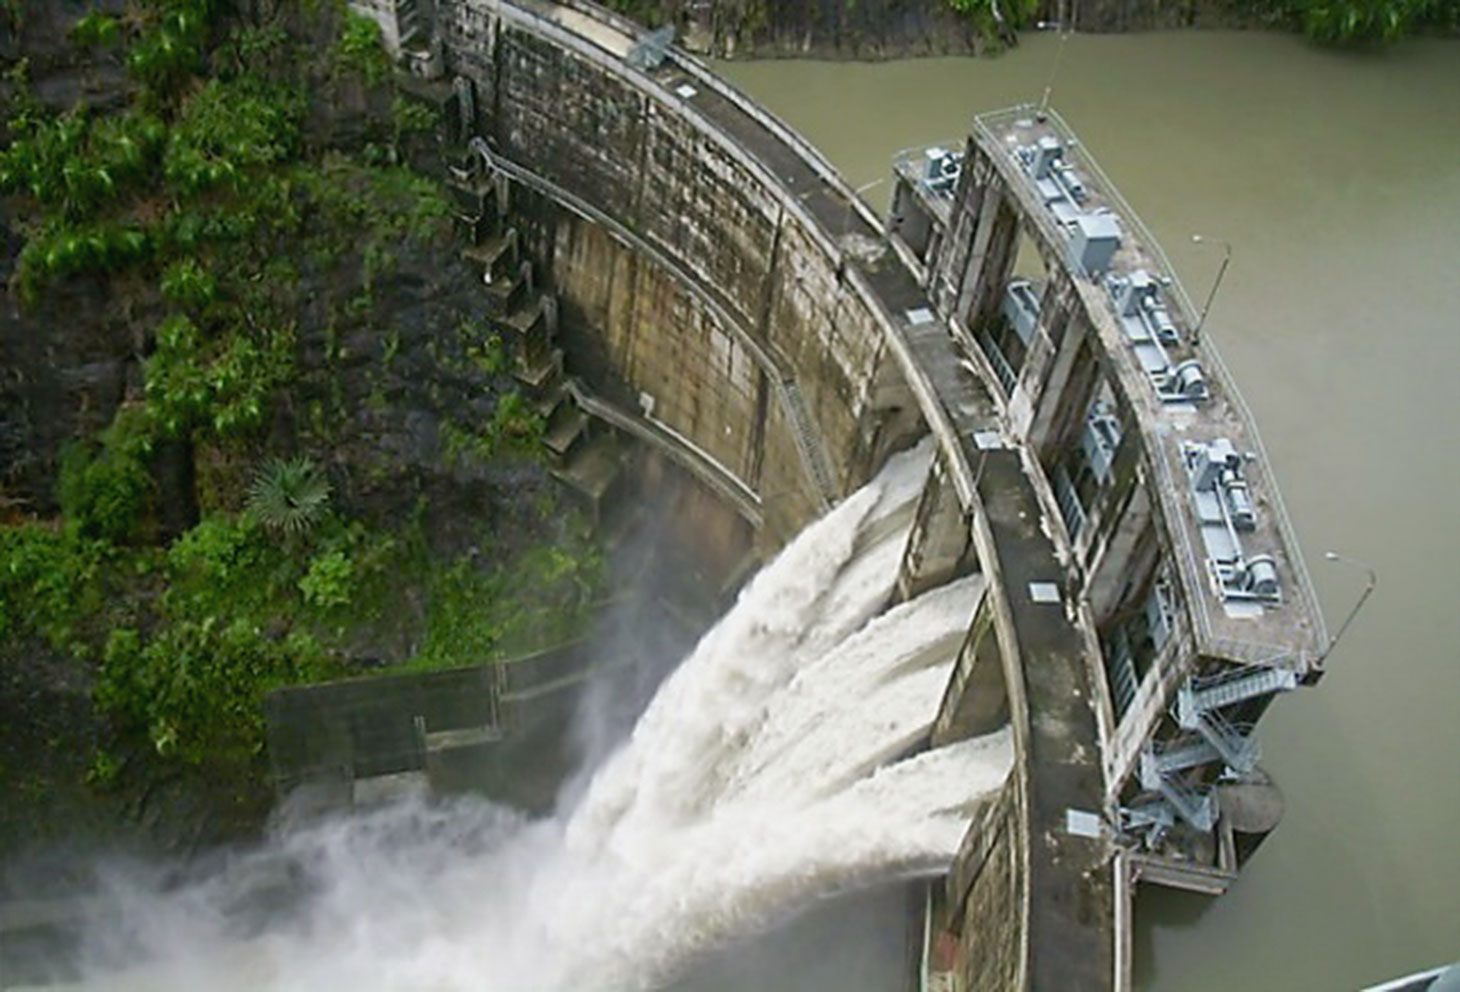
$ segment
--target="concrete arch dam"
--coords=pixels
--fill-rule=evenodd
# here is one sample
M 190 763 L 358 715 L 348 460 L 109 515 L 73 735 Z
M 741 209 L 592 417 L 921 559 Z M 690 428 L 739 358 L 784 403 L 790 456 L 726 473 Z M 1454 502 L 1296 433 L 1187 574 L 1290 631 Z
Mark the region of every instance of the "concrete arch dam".
M 447 124 L 451 180 L 496 325 L 514 340 L 518 375 L 550 415 L 549 440 L 565 474 L 592 498 L 604 493 L 613 470 L 593 446 L 595 421 L 654 445 L 712 491 L 763 550 L 774 549 L 913 439 L 930 431 L 937 445 L 897 576 L 902 598 L 977 571 L 985 580 L 932 732 L 935 745 L 1011 724 L 1017 758 L 1002 791 L 977 816 L 950 874 L 930 891 L 923 975 L 953 988 L 1119 988 L 1129 985 L 1131 904 L 1137 880 L 1219 894 L 1277 819 L 1281 803 L 1259 767 L 1254 725 L 1274 696 L 1319 678 L 1329 638 L 1253 423 L 1160 248 L 1057 116 L 1029 106 L 980 118 L 962 149 L 933 148 L 898 162 L 892 219 L 884 225 L 807 142 L 666 40 L 585 1 L 361 0 Z

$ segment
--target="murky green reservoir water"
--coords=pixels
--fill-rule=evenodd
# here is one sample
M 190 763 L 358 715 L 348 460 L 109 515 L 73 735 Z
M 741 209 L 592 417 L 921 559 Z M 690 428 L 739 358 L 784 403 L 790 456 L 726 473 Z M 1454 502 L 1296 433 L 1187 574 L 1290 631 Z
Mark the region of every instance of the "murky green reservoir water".
M 1075 37 L 1065 46 L 1052 101 L 1162 241 L 1194 299 L 1204 299 L 1221 251 L 1191 244 L 1194 231 L 1231 241 L 1235 255 L 1208 324 L 1256 414 L 1335 632 L 1364 586 L 1362 572 L 1321 560 L 1330 547 L 1371 565 L 1380 575 L 1379 589 L 1330 659 L 1322 685 L 1279 700 L 1261 726 L 1265 764 L 1286 791 L 1288 814 L 1230 893 L 1215 901 L 1147 889 L 1138 904 L 1137 985 L 1156 990 L 1347 989 L 1460 957 L 1460 42 L 1416 42 L 1373 56 L 1326 53 L 1287 36 L 1221 32 Z M 725 74 L 800 130 L 858 185 L 884 177 L 896 149 L 964 135 L 974 113 L 1040 98 L 1060 43 L 1051 35 L 1039 35 L 999 59 L 939 59 L 880 64 L 772 62 L 721 65 Z M 885 182 L 866 192 L 880 206 L 888 196 Z

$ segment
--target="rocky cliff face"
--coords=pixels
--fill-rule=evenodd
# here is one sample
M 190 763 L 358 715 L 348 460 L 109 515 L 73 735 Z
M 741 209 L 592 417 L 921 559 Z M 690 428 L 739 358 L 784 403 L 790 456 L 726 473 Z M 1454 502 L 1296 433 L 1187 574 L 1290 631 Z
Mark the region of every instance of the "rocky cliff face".
M 609 5 L 650 25 L 673 23 L 680 31 L 683 43 L 693 51 L 725 58 L 797 57 L 871 60 L 910 57 L 988 53 L 1018 41 L 1014 34 L 982 33 L 973 15 L 954 9 L 949 0 L 781 0 L 618 0 Z M 1241 26 L 1246 19 L 1230 0 L 1043 0 L 1025 27 L 1041 22 L 1075 24 L 1080 31 L 1097 32 L 1157 29 L 1191 26 Z
M 259 755 L 214 768 L 177 760 L 171 730 L 97 703 L 119 632 L 160 661 L 170 637 L 201 635 L 199 663 L 209 665 L 220 625 L 247 621 L 255 659 L 273 655 L 299 674 L 334 677 L 431 654 L 435 664 L 483 660 L 512 620 L 508 606 L 471 615 L 477 597 L 535 595 L 562 581 L 580 590 L 538 602 L 549 630 L 556 610 L 576 611 L 593 578 L 545 465 L 531 454 L 532 416 L 503 420 L 502 402 L 516 391 L 500 342 L 482 320 L 481 277 L 463 262 L 444 187 L 402 163 L 441 168 L 431 108 L 395 93 L 384 57 L 332 3 L 241 3 L 212 24 L 197 59 L 164 102 L 143 91 L 123 43 L 82 47 L 71 32 L 92 3 L 49 0 L 1 8 L 0 153 L 26 142 L 51 148 L 29 122 L 83 121 L 87 135 L 67 151 L 72 174 L 110 152 L 100 136 L 126 114 L 151 114 L 165 130 L 149 167 L 85 210 L 58 206 L 26 182 L 0 186 L 0 524 L 0 781 L 9 800 L 0 805 L 0 853 L 61 836 L 136 837 L 177 850 L 253 829 L 270 799 Z M 304 540 L 267 538 L 240 513 L 262 463 L 305 455 L 329 478 L 331 524 Z M 78 450 L 102 463 L 123 423 L 144 452 L 136 500 L 122 526 L 97 534 L 64 508 L 65 463 Z M 143 232 L 149 254 L 62 269 L 25 291 L 40 242 L 59 250 L 111 229 Z M 191 547 L 238 573 L 241 595 L 205 608 L 185 604 L 178 563 Z M 148 0 L 137 8 L 142 44 L 185 0 Z M 189 188 L 182 176 L 189 141 L 225 179 Z M 343 584 L 335 594 L 300 585 L 331 553 Z M 250 130 L 278 107 L 287 104 L 291 126 L 270 137 Z M 279 647 L 297 634 L 323 667 L 303 668 Z M 495 572 L 532 553 L 540 563 L 514 587 Z M 244 542 L 233 551 L 200 545 L 223 531 Z M 243 600 L 247 585 L 276 587 L 250 608 Z M 66 172 L 58 160 L 35 173 L 46 182 Z M 261 554 L 276 564 L 252 573 L 245 560 Z M 277 140 L 280 152 L 264 162 L 258 150 Z M 230 115 L 245 100 L 259 100 L 257 111 Z

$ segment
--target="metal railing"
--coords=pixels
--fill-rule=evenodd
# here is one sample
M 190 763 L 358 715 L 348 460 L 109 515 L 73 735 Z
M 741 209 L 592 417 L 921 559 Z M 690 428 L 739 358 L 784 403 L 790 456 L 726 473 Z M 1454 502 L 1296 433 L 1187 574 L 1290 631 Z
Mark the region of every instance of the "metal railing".
M 1164 288 L 1177 307 L 1187 328 L 1196 326 L 1196 310 L 1175 269 L 1156 238 L 1058 112 L 1031 104 L 1023 104 L 975 117 L 974 128 L 994 150 L 1005 148 L 994 127 L 1038 117 L 1041 123 L 1053 129 L 1063 140 L 1066 155 L 1073 155 L 1096 192 L 1117 215 L 1143 251 L 1150 255 L 1171 283 Z M 1298 593 L 1313 620 L 1319 655 L 1328 642 L 1327 629 L 1309 572 L 1273 470 L 1273 463 L 1264 445 L 1250 407 L 1211 337 L 1204 337 L 1200 345 L 1201 356 L 1206 360 L 1225 398 L 1231 403 L 1264 469 L 1274 525 L 1284 544 Z M 1206 573 L 1181 527 L 1172 527 L 1189 558 L 1190 576 L 1200 582 Z M 1213 641 L 1209 605 L 1203 601 L 1197 605 L 1204 641 Z M 1065 260 L 1071 269 L 1093 282 L 1097 280 L 1067 253 Z M 1169 469 L 1163 456 L 1154 458 L 1166 477 L 1162 482 L 1170 484 Z M 1251 647 L 1245 645 L 1241 657 L 1250 653 Z M 1283 653 L 1291 658 L 1292 650 Z
M 1246 773 L 1255 766 L 1260 757 L 1260 747 L 1256 737 L 1252 735 L 1252 724 L 1236 725 L 1214 710 L 1207 710 L 1198 714 L 1196 720 L 1198 730 L 1209 742 L 1229 767 L 1238 772 Z
M 1257 663 L 1245 665 L 1204 676 L 1195 676 L 1190 679 L 1187 688 L 1197 694 L 1231 684 L 1267 675 L 1281 666 Z
M 964 154 L 965 144 L 962 140 L 953 140 L 923 144 L 901 149 L 893 155 L 893 173 L 914 183 L 928 194 L 950 200 L 956 190 L 956 179 L 944 188 L 935 188 L 928 183 L 926 172 L 921 166 L 925 152 L 935 149 L 958 155 L 961 159 Z

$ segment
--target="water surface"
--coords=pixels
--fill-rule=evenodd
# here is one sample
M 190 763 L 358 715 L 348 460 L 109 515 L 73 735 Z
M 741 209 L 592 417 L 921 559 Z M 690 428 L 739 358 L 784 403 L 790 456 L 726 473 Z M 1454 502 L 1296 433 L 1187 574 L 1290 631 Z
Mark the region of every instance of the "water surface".
M 1365 56 L 1320 51 L 1293 37 L 1257 33 L 1190 32 L 1074 37 L 1065 45 L 1051 100 L 1162 241 L 1194 299 L 1205 299 L 1221 250 L 1189 241 L 1196 231 L 1232 242 L 1235 256 L 1206 325 L 1237 377 L 1258 419 L 1335 632 L 1364 586 L 1361 570 L 1321 560 L 1331 547 L 1378 570 L 1380 588 L 1334 652 L 1322 685 L 1279 700 L 1261 726 L 1265 763 L 1287 794 L 1288 814 L 1231 891 L 1216 902 L 1148 889 L 1138 906 L 1137 982 L 1149 989 L 1350 988 L 1460 957 L 1460 608 L 1455 578 L 1460 545 L 1455 501 L 1460 490 L 1460 317 L 1460 43 L 1428 40 Z M 1053 35 L 1039 35 L 999 59 L 952 58 L 869 64 L 790 61 L 721 64 L 722 71 L 820 147 L 855 186 L 880 180 L 897 149 L 964 135 L 975 113 L 1041 97 L 1061 46 Z M 889 193 L 884 181 L 865 193 L 880 208 Z

